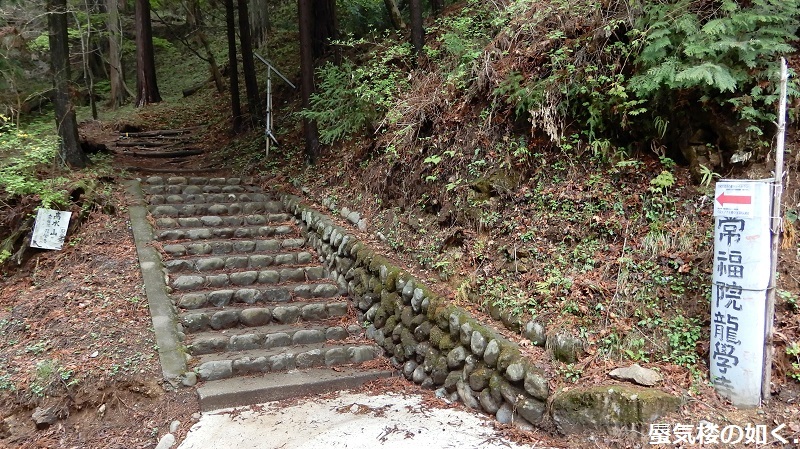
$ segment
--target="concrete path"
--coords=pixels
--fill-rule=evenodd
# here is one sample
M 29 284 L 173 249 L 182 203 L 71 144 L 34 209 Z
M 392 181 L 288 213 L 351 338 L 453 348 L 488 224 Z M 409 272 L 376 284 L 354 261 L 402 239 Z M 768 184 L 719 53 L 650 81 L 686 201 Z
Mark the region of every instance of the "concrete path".
M 393 394 L 371 395 L 346 391 L 328 396 L 291 401 L 274 402 L 253 406 L 204 413 L 199 422 L 194 425 L 185 440 L 179 445 L 178 449 L 206 449 L 212 441 L 214 447 L 226 447 L 240 449 L 307 449 L 330 448 L 350 449 L 383 447 L 395 449 L 448 448 L 523 448 L 531 445 L 518 445 L 501 436 L 492 425 L 497 424 L 483 415 L 458 408 L 434 408 L 419 395 Z

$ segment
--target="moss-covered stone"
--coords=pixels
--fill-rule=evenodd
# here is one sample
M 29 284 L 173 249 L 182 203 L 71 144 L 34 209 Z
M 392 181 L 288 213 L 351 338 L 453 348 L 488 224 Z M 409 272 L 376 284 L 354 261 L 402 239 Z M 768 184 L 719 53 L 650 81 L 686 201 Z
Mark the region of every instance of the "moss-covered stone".
M 413 332 L 416 339 L 421 342 L 424 341 L 428 341 L 433 326 L 430 321 L 424 321 L 424 322 L 415 327 Z M 431 344 L 435 344 L 432 341 Z
M 552 399 L 551 414 L 553 421 L 561 433 L 568 434 L 590 431 L 604 431 L 614 434 L 622 430 L 641 430 L 649 423 L 678 410 L 682 402 L 680 398 L 657 390 L 631 386 L 612 385 L 614 386 L 599 386 L 584 388 L 574 388 L 557 392 Z
M 519 349 L 514 346 L 508 342 L 501 342 L 501 347 L 500 354 L 497 361 L 497 369 L 501 372 L 505 372 L 509 365 L 519 360 L 521 357 Z
M 490 380 L 492 376 L 495 372 L 491 369 L 480 364 L 476 369 L 471 372 L 468 378 L 469 385 L 473 391 L 478 392 L 488 387 Z
M 387 264 L 387 269 L 388 271 L 386 276 L 386 280 L 384 281 L 384 285 L 388 291 L 393 292 L 397 291 L 396 282 L 398 278 L 401 274 L 401 270 L 396 267 L 392 265 Z
M 426 319 L 428 318 L 424 315 L 418 314 L 420 315 L 415 315 L 411 322 L 411 327 L 414 328 L 420 325 L 425 322 L 431 323 Z
M 409 328 L 412 328 L 412 321 L 415 316 L 411 306 L 404 306 L 401 310 L 400 318 L 403 325 Z
M 503 310 L 500 315 L 500 319 L 506 328 L 516 333 L 520 332 L 522 328 L 522 322 L 520 317 L 513 314 L 511 310 Z
M 390 337 L 398 323 L 397 319 L 394 315 L 387 317 L 385 324 L 381 329 L 385 337 Z
M 387 310 L 383 307 L 379 307 L 376 311 L 373 323 L 377 329 L 382 329 L 384 326 L 388 317 Z
M 584 348 L 583 341 L 578 338 L 565 334 L 555 334 L 547 337 L 546 347 L 551 350 L 554 359 L 560 361 L 567 363 L 575 363 L 584 353 Z
M 439 356 L 436 360 L 434 364 L 433 368 L 431 372 L 431 378 L 436 386 L 440 386 L 444 384 L 449 373 L 447 365 L 447 359 L 443 356 Z
M 407 357 L 411 357 L 415 355 L 418 342 L 414 338 L 412 333 L 407 329 L 403 328 L 401 332 L 401 344 L 405 353 Z

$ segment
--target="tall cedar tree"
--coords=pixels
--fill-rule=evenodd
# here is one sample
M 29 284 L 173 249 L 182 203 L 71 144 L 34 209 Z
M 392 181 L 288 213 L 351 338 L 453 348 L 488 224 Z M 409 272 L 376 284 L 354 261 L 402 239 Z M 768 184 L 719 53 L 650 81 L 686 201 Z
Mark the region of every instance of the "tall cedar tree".
M 263 112 L 261 110 L 255 66 L 252 47 L 247 0 L 237 0 L 238 6 L 239 30 L 242 58 L 243 72 L 245 80 L 245 85 L 248 102 L 248 109 L 250 118 L 252 123 L 256 123 Z
M 115 109 L 122 105 L 128 98 L 129 92 L 124 80 L 122 63 L 121 39 L 122 35 L 120 29 L 119 0 L 106 0 L 106 7 L 107 13 L 106 20 L 108 35 L 108 50 L 109 78 L 111 91 L 109 97 L 108 106 Z
M 70 72 L 68 42 L 67 11 L 66 0 L 48 0 L 47 5 L 48 14 L 49 42 L 51 61 L 51 69 L 53 73 L 55 118 L 59 135 L 61 139 L 59 153 L 61 158 L 69 167 L 77 169 L 83 168 L 87 165 L 87 160 L 80 146 L 75 112 L 70 97 Z
M 411 40 L 414 51 L 414 54 L 417 59 L 421 56 L 425 41 L 425 31 L 423 25 L 423 17 L 422 4 L 421 0 L 410 0 L 409 3 L 411 19 Z
M 331 48 L 331 41 L 338 39 L 338 34 L 335 8 L 336 0 L 318 0 L 313 3 L 313 55 L 315 60 L 327 54 Z
M 156 78 L 156 69 L 154 57 L 154 49 L 152 37 L 152 29 L 149 0 L 136 0 L 135 5 L 135 16 L 137 75 L 136 107 L 140 107 L 147 104 L 160 102 L 161 100 Z
M 310 108 L 310 98 L 314 90 L 314 85 L 313 76 L 314 72 L 313 39 L 312 35 L 314 26 L 313 20 L 314 18 L 312 0 L 298 0 L 298 8 L 300 43 L 301 71 L 301 87 L 302 107 L 306 109 Z M 304 118 L 303 125 L 305 140 L 305 152 L 307 161 L 311 164 L 315 164 L 318 158 L 320 149 L 319 136 L 316 121 Z
M 234 134 L 239 133 L 242 129 L 242 118 L 238 74 L 238 65 L 237 58 L 235 14 L 233 0 L 224 0 L 225 9 L 228 47 L 229 71 L 230 75 L 229 79 L 232 116 L 232 129 Z

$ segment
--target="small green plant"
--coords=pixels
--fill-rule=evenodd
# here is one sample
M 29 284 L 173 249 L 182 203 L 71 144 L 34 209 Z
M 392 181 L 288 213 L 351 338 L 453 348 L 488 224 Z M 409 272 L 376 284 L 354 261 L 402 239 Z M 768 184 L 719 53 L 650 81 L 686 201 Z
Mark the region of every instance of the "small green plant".
M 800 342 L 795 341 L 790 345 L 786 348 L 786 354 L 791 357 L 794 357 L 794 361 L 790 362 L 792 367 L 788 372 L 787 375 L 792 379 L 800 383 Z
M 796 312 L 800 310 L 800 306 L 798 303 L 798 295 L 792 292 L 786 290 L 778 289 L 777 292 L 779 298 L 783 300 L 791 311 Z
M 562 362 L 558 369 L 559 374 L 566 380 L 575 383 L 580 379 L 583 373 L 583 369 L 575 364 L 572 363 L 568 364 L 563 364 Z
M 697 349 L 697 344 L 700 339 L 702 333 L 702 329 L 697 318 L 687 318 L 680 314 L 666 322 L 666 328 L 665 332 L 668 344 L 668 350 L 663 359 L 679 365 L 688 367 L 696 364 L 698 360 Z

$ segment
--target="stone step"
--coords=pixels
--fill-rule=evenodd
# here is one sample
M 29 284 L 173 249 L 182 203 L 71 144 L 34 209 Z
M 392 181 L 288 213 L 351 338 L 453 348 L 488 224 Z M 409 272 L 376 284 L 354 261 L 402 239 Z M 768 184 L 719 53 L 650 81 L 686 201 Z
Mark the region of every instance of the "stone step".
M 180 228 L 157 231 L 156 239 L 160 241 L 183 240 L 199 240 L 222 239 L 250 239 L 277 236 L 284 236 L 288 238 L 296 238 L 300 235 L 300 231 L 292 225 L 285 225 L 271 226 L 253 226 L 231 227 L 209 228 Z
M 226 226 L 231 227 L 253 225 L 265 225 L 268 223 L 281 223 L 292 222 L 292 218 L 289 214 L 283 213 L 278 213 L 274 214 L 241 215 L 231 216 L 219 216 L 213 215 L 197 217 L 191 217 L 173 218 L 169 217 L 156 219 L 155 222 L 156 227 L 161 229 L 172 228 L 188 228 L 215 227 Z
M 283 250 L 304 248 L 306 242 L 305 238 L 284 238 L 282 239 L 225 240 L 213 240 L 200 242 L 173 244 L 166 244 L 162 246 L 163 251 L 171 257 L 195 256 L 204 255 L 222 255 L 227 254 L 256 252 L 261 254 L 266 253 L 274 253 Z
M 169 217 L 187 217 L 211 215 L 229 215 L 273 213 L 279 213 L 283 212 L 283 206 L 281 202 L 277 201 L 266 201 L 256 202 L 251 202 L 213 203 L 179 204 L 171 205 L 167 204 L 159 205 L 150 205 L 148 209 L 154 218 Z
M 199 275 L 200 274 L 186 274 L 171 276 L 172 280 L 168 284 L 175 290 L 181 292 L 194 291 L 209 288 L 221 288 L 230 286 L 237 287 L 243 287 L 260 285 L 270 285 L 288 282 L 295 282 L 314 281 L 323 279 L 326 275 L 324 267 L 320 266 L 304 267 L 298 267 L 267 270 L 252 270 Z
M 316 302 L 294 302 L 278 305 L 266 305 L 262 307 L 242 306 L 233 306 L 222 309 L 214 308 L 198 309 L 180 313 L 178 319 L 187 334 L 213 330 L 230 329 L 241 326 L 246 327 L 264 326 L 271 323 L 284 324 L 292 324 L 301 321 L 316 321 L 347 316 L 349 309 L 349 303 L 345 300 L 338 301 Z
M 349 327 L 334 325 L 329 326 L 313 325 L 296 325 L 272 325 L 193 334 L 188 346 L 190 354 L 196 356 L 215 353 L 260 349 L 267 349 L 297 345 L 312 344 L 345 340 L 351 337 L 361 336 L 361 327 L 354 324 Z
M 268 373 L 255 377 L 243 377 L 204 382 L 197 387 L 201 411 L 206 412 L 230 407 L 251 405 L 303 396 L 316 395 L 339 390 L 354 389 L 374 380 L 394 376 L 394 372 L 390 370 L 369 370 L 362 368 L 338 367 L 334 370 L 330 368 L 314 368 L 300 371 Z
M 207 381 L 223 379 L 238 376 L 303 369 L 362 363 L 373 359 L 380 355 L 382 351 L 378 347 L 370 345 L 328 345 L 324 343 L 311 344 L 269 349 L 261 349 L 203 355 L 198 357 L 197 372 L 200 380 Z
M 216 203 L 235 203 L 258 202 L 266 202 L 275 200 L 272 196 L 262 193 L 191 193 L 187 194 L 184 193 L 180 194 L 153 194 L 148 199 L 149 204 L 154 205 L 172 205 L 193 204 Z
M 263 193 L 262 189 L 256 186 L 238 185 L 193 185 L 181 184 L 179 185 L 142 185 L 143 192 L 147 195 L 171 195 L 211 193 L 217 194 L 218 193 L 234 194 L 247 193 Z
M 314 255 L 307 251 L 300 251 L 271 254 L 264 254 L 213 256 L 167 260 L 163 264 L 170 274 L 185 272 L 203 272 L 223 270 L 257 269 L 278 266 L 285 266 L 306 265 L 314 261 Z
M 287 303 L 297 298 L 306 299 L 322 299 L 335 298 L 341 294 L 337 285 L 330 283 L 291 283 L 275 287 L 214 290 L 199 292 L 186 293 L 177 297 L 177 306 L 185 310 L 192 310 L 215 307 L 224 307 L 234 304 L 273 304 Z
M 143 185 L 238 185 L 243 184 L 242 178 L 233 177 L 229 178 L 215 177 L 193 177 L 173 176 L 169 177 L 153 176 L 147 178 L 142 181 Z

